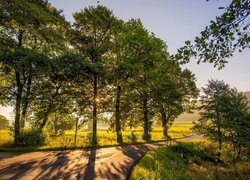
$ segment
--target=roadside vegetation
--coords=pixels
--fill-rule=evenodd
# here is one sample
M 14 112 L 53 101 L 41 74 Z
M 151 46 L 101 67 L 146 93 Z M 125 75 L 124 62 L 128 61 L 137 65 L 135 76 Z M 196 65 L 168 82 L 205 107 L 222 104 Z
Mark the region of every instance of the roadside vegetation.
M 240 179 L 245 180 L 250 178 L 250 165 L 249 150 L 244 152 L 241 157 L 241 159 L 236 162 L 234 161 L 237 154 L 233 150 L 232 146 L 228 146 L 223 149 L 223 154 L 219 163 L 216 162 L 217 149 L 215 144 L 209 141 L 203 141 L 201 142 L 188 142 L 178 143 L 171 147 L 161 147 L 155 150 L 151 151 L 144 156 L 134 168 L 130 177 L 131 180 L 136 180 L 163 179 L 179 180 L 184 179 L 199 179 L 206 180 L 215 179 L 219 180 L 228 179 Z
M 79 131 L 76 140 L 76 144 L 74 141 L 75 136 L 75 132 L 71 130 L 67 130 L 56 136 L 47 132 L 47 135 L 45 137 L 44 144 L 40 145 L 35 145 L 27 147 L 26 144 L 18 148 L 14 148 L 13 150 L 36 150 L 57 149 L 66 149 L 90 147 L 92 146 L 91 141 L 91 131 L 83 130 L 85 131 Z M 147 142 L 143 138 L 143 128 L 132 129 L 132 130 L 128 129 L 123 131 L 123 140 L 124 138 L 123 144 L 134 144 Z M 98 140 L 98 147 L 102 147 L 109 146 L 119 145 L 116 140 L 116 136 L 115 132 L 109 131 L 107 129 L 97 130 Z M 177 124 L 170 128 L 169 132 L 169 136 L 173 138 L 181 138 L 191 136 L 192 134 L 191 127 L 192 129 L 192 124 Z M 14 147 L 14 140 L 13 136 L 12 131 L 8 130 L 0 130 L 0 151 L 7 151 Z M 151 132 L 150 131 L 151 137 L 151 141 L 161 141 L 165 139 L 162 133 L 162 128 L 153 128 Z M 26 137 L 26 141 L 29 141 L 29 137 Z M 31 144 L 31 142 L 27 142 L 27 144 Z
M 178 143 L 172 147 L 165 147 L 153 150 L 145 155 L 135 167 L 131 175 L 130 179 L 200 179 L 250 179 L 250 124 L 249 103 L 244 95 L 238 92 L 236 88 L 229 88 L 231 87 L 223 81 L 214 80 L 210 80 L 206 87 L 202 88 L 203 94 L 200 101 L 201 103 L 198 109 L 200 113 L 200 118 L 194 123 L 193 130 L 195 132 L 202 135 L 207 140 L 200 142 L 192 142 Z

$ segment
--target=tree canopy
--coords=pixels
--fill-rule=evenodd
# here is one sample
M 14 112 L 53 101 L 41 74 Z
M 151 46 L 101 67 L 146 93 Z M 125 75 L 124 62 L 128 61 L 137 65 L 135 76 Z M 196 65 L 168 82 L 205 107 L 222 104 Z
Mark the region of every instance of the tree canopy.
M 221 16 L 216 17 L 216 19 L 211 21 L 210 25 L 205 27 L 205 28 L 200 34 L 200 36 L 195 37 L 194 42 L 186 41 L 184 46 L 178 49 L 178 53 L 174 56 L 178 59 L 183 63 L 189 62 L 191 57 L 195 57 L 198 59 L 198 63 L 203 62 L 208 62 L 212 63 L 220 69 L 223 68 L 228 61 L 227 59 L 232 56 L 235 51 L 239 51 L 240 52 L 246 49 L 250 48 L 250 0 L 232 0 L 229 6 L 225 7 L 219 7 L 225 11 Z
M 12 1 L 3 0 L 0 5 L 1 12 L 0 31 L 0 90 L 0 103 L 14 107 L 14 133 L 15 145 L 28 144 L 24 139 L 28 133 L 24 130 L 27 125 L 32 128 L 30 135 L 39 134 L 39 139 L 45 128 L 57 135 L 59 130 L 63 131 L 73 126 L 75 120 L 81 115 L 83 122 L 89 122 L 92 142 L 95 146 L 98 142 L 97 133 L 98 122 L 105 122 L 110 125 L 110 129 L 115 130 L 118 143 L 122 143 L 122 128 L 142 126 L 144 133 L 143 138 L 150 141 L 150 132 L 152 124 L 157 121 L 159 114 L 165 114 L 166 118 L 162 117 L 163 127 L 166 133 L 173 121 L 183 112 L 188 111 L 192 105 L 192 98 L 196 98 L 198 91 L 195 84 L 196 79 L 192 72 L 181 68 L 179 63 L 168 53 L 166 44 L 145 28 L 139 19 L 131 19 L 126 22 L 114 16 L 113 12 L 105 6 L 98 5 L 88 7 L 74 14 L 74 22 L 71 26 L 64 18 L 60 10 L 56 9 L 46 1 L 41 0 L 37 1 L 29 0 Z M 32 143 L 42 142 L 36 138 Z

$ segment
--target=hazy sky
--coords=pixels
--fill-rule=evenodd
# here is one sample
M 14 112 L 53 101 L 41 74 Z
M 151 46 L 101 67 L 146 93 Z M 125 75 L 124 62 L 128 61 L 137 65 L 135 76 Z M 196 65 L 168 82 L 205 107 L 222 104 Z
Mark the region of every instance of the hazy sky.
M 186 40 L 193 40 L 195 36 L 199 34 L 204 28 L 207 25 L 217 16 L 223 13 L 223 10 L 219 10 L 218 7 L 231 3 L 229 0 L 211 0 L 208 2 L 205 0 L 132 0 L 100 0 L 100 4 L 106 6 L 112 10 L 115 16 L 126 21 L 131 18 L 140 18 L 144 25 L 149 31 L 154 32 L 156 36 L 162 39 L 167 43 L 169 52 L 171 53 L 175 53 L 177 49 L 183 45 Z M 236 53 L 232 58 L 228 59 L 229 62 L 224 69 L 220 70 L 215 69 L 212 64 L 208 64 L 208 63 L 197 65 L 195 60 L 185 66 L 195 73 L 197 80 L 197 85 L 199 88 L 205 85 L 210 78 L 223 80 L 241 91 L 250 91 L 250 50 L 248 49 L 241 53 Z M 73 20 L 72 13 L 91 5 L 97 6 L 97 0 L 50 0 L 48 1 L 58 9 L 62 9 L 67 20 L 72 22 Z M 0 107 L 0 114 L 8 115 L 9 113 L 8 109 L 4 109 Z

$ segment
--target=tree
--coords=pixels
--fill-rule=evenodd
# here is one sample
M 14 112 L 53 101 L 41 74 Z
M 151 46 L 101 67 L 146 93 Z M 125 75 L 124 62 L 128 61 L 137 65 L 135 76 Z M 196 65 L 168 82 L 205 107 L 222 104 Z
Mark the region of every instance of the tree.
M 100 98 L 102 89 L 105 82 L 105 78 L 103 78 L 104 72 L 104 60 L 105 54 L 109 50 L 111 42 L 112 36 L 112 24 L 115 20 L 113 13 L 107 8 L 103 6 L 99 5 L 96 7 L 91 6 L 81 11 L 74 14 L 75 21 L 74 25 L 75 29 L 75 32 L 73 40 L 73 45 L 79 52 L 83 52 L 87 56 L 87 60 L 93 64 L 96 68 L 96 70 L 92 75 L 90 82 L 93 90 L 91 99 L 93 107 L 93 124 L 92 143 L 97 145 L 97 125 L 98 105 L 101 106 Z
M 58 131 L 62 131 L 62 132 L 66 130 L 70 130 L 74 127 L 75 123 L 75 118 L 72 116 L 63 114 L 61 115 L 56 113 L 52 113 L 54 114 L 51 114 L 48 122 L 48 130 L 49 128 L 52 132 L 53 130 L 56 137 L 58 135 Z
M 144 140 L 150 140 L 150 133 L 152 118 L 151 120 L 149 115 L 153 113 L 152 108 L 152 99 L 151 94 L 152 82 L 154 81 L 156 74 L 157 64 L 161 58 L 161 57 L 165 52 L 165 43 L 161 40 L 155 37 L 154 34 L 150 34 L 143 26 L 140 20 L 134 20 L 130 22 L 135 25 L 134 32 L 132 32 L 135 36 L 136 43 L 133 43 L 132 48 L 135 48 L 135 53 L 137 54 L 133 58 L 136 62 L 133 67 L 135 72 L 133 76 L 130 80 L 129 83 L 133 90 L 136 95 L 134 102 L 141 108 L 139 112 L 142 116 L 141 118 L 143 125 L 144 132 L 143 137 Z
M 179 49 L 176 58 L 180 60 L 184 63 L 189 62 L 191 56 L 198 57 L 198 62 L 207 62 L 214 63 L 214 65 L 219 67 L 219 69 L 224 67 L 227 62 L 227 58 L 231 57 L 236 50 L 242 51 L 246 48 L 250 48 L 250 33 L 249 29 L 250 25 L 250 0 L 232 0 L 231 4 L 227 7 L 223 7 L 220 9 L 225 9 L 225 12 L 221 16 L 217 17 L 215 21 L 211 21 L 211 24 L 204 29 L 201 33 L 201 35 L 196 37 L 194 42 L 192 45 L 191 41 L 186 41 L 184 46 Z
M 249 142 L 248 138 L 249 132 L 248 127 L 249 123 L 247 119 L 247 107 L 246 102 L 243 97 L 239 94 L 235 88 L 230 88 L 230 86 L 222 81 L 214 80 L 210 80 L 206 88 L 202 88 L 204 95 L 201 96 L 201 106 L 199 107 L 201 118 L 196 122 L 194 126 L 194 130 L 203 135 L 218 143 L 219 147 L 218 158 L 219 160 L 220 158 L 223 142 L 230 142 L 239 147 L 242 142 Z
M 24 122 L 30 101 L 31 89 L 34 78 L 37 74 L 35 72 L 43 66 L 36 66 L 40 61 L 42 56 L 47 57 L 43 54 L 54 55 L 59 48 L 63 48 L 65 44 L 64 37 L 62 31 L 68 25 L 64 19 L 60 14 L 60 12 L 50 5 L 47 1 L 39 0 L 35 1 L 31 0 L 22 0 L 18 1 L 10 0 L 3 0 L 0 4 L 0 15 L 1 19 L 0 24 L 0 41 L 2 42 L 0 46 L 1 51 L 0 55 L 1 67 L 6 74 L 10 77 L 11 81 L 8 82 L 9 87 L 3 87 L 6 93 L 11 93 L 4 97 L 11 99 L 10 103 L 14 104 L 15 108 L 15 121 L 14 125 L 15 139 L 15 144 L 17 144 L 18 138 L 17 138 L 20 132 L 20 126 L 24 126 Z M 15 55 L 14 59 L 8 59 L 9 55 Z M 38 63 L 34 65 L 38 54 Z
M 0 129 L 7 129 L 9 126 L 9 120 L 7 120 L 7 118 L 1 115 L 0 116 Z
M 130 103 L 137 104 L 130 101 L 133 96 L 133 91 L 136 91 L 130 85 L 130 81 L 137 75 L 138 71 L 138 66 L 140 62 L 141 57 L 139 52 L 143 42 L 143 38 L 149 34 L 145 30 L 140 21 L 132 19 L 125 23 L 121 20 L 117 20 L 113 27 L 114 31 L 113 45 L 109 53 L 109 61 L 107 61 L 108 71 L 107 71 L 109 83 L 111 84 L 110 91 L 115 91 L 114 94 L 115 98 L 112 98 L 115 105 L 113 112 L 115 117 L 110 118 L 116 131 L 117 137 L 117 143 L 122 143 L 122 133 L 121 128 L 124 127 L 129 116 L 129 113 L 132 113 L 135 106 L 130 105 Z M 133 117 L 134 123 L 135 121 Z
M 169 127 L 173 124 L 174 120 L 182 113 L 186 111 L 189 112 L 193 109 L 194 105 L 193 104 L 193 100 L 197 98 L 198 94 L 198 90 L 195 84 L 195 78 L 193 73 L 185 68 L 183 71 L 175 61 L 171 61 L 171 59 L 166 59 L 165 62 L 161 63 L 158 71 L 160 72 L 155 82 L 152 92 L 153 100 L 156 110 L 160 116 L 163 132 L 164 137 L 169 138 L 168 131 Z
M 226 137 L 226 141 L 232 144 L 233 144 L 234 148 L 238 151 L 237 154 L 236 160 L 238 160 L 240 156 L 243 149 L 245 148 L 249 148 L 250 146 L 250 128 L 249 130 L 250 124 L 250 116 L 247 98 L 241 93 L 236 92 L 236 93 L 229 96 L 223 96 L 223 101 L 225 102 L 226 106 L 224 106 L 225 117 L 224 118 L 228 121 L 225 123 Z

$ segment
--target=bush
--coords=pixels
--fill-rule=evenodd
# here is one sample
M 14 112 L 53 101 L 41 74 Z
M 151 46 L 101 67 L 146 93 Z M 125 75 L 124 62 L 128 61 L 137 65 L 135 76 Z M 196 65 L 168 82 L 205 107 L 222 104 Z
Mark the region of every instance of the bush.
M 21 131 L 18 137 L 18 143 L 17 145 L 25 147 L 26 146 L 36 146 L 43 145 L 45 142 L 47 135 L 46 133 L 39 131 L 41 130 L 33 129 L 26 129 L 22 131 Z
M 131 133 L 132 134 L 128 136 L 128 139 L 131 140 L 129 141 L 133 143 L 137 141 L 137 137 L 134 132 L 133 130 Z

